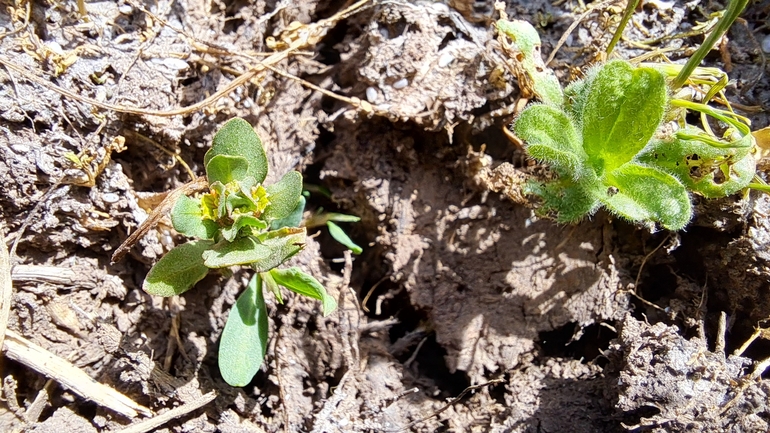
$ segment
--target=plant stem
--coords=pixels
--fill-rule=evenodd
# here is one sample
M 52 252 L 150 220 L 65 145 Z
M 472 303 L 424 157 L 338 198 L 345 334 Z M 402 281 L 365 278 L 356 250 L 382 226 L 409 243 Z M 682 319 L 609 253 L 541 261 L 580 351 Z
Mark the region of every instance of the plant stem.
M 682 87 L 693 71 L 718 41 L 723 36 L 747 5 L 749 0 L 731 0 L 723 14 L 714 28 L 694 54 L 688 60 L 682 69 L 672 83 L 672 90 L 676 90 Z
M 615 32 L 611 41 L 605 51 L 608 57 L 610 54 L 619 40 L 620 40 L 623 31 L 628 22 L 632 16 L 634 11 L 639 3 L 640 0 L 628 0 L 628 2 L 622 18 Z

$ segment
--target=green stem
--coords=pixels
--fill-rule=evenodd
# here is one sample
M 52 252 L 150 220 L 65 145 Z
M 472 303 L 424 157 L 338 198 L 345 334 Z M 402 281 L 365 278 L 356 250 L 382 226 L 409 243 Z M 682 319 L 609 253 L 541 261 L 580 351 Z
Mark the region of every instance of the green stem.
M 741 134 L 744 137 L 751 132 L 750 128 L 745 122 L 747 119 L 734 113 L 714 108 L 707 105 L 680 99 L 673 99 L 669 101 L 671 106 L 686 108 L 703 113 L 722 121 L 736 128 Z
M 731 0 L 726 10 L 712 31 L 706 38 L 699 48 L 690 58 L 672 83 L 672 89 L 676 90 L 682 87 L 693 71 L 718 41 L 730 27 L 747 5 L 749 0 Z
M 620 23 L 614 34 L 612 39 L 605 51 L 608 57 L 610 54 L 619 40 L 620 40 L 623 31 L 628 22 L 631 18 L 640 0 L 628 0 L 627 5 Z

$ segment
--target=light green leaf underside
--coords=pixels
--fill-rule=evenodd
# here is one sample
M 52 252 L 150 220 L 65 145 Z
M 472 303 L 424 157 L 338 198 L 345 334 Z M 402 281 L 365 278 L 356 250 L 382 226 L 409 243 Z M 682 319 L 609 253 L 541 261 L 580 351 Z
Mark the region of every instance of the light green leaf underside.
M 246 289 L 239 297 L 230 312 L 221 337 L 218 355 L 218 361 L 220 372 L 225 381 L 230 385 L 236 387 L 243 387 L 251 381 L 263 363 L 267 347 L 267 336 L 268 328 L 267 313 L 259 274 L 255 274 Z
M 338 225 L 331 221 L 327 221 L 327 226 L 329 230 L 330 235 L 338 242 L 346 247 L 352 251 L 352 253 L 357 255 L 362 253 L 362 248 L 355 243 Z

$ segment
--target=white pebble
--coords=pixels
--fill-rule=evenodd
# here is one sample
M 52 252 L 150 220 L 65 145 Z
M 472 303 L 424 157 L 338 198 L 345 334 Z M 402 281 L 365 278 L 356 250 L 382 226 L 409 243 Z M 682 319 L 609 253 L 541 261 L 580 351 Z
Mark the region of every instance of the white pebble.
M 405 88 L 409 83 L 407 79 L 406 78 L 402 78 L 394 83 L 392 86 L 393 88 L 397 90 Z
M 131 5 L 125 4 L 127 5 L 123 5 L 119 6 L 119 12 L 124 15 L 130 15 L 133 13 L 133 9 Z
M 367 87 L 366 92 L 366 97 L 369 103 L 375 103 L 377 99 L 378 94 L 375 88 L 370 86 L 371 87 Z
M 118 202 L 120 198 L 118 194 L 114 193 L 104 193 L 102 196 L 103 201 L 110 204 Z
M 442 68 L 447 66 L 452 63 L 452 62 L 455 58 L 453 54 L 450 52 L 445 52 L 443 53 L 442 53 L 438 60 L 438 66 Z
M 770 34 L 767 34 L 762 41 L 762 48 L 763 52 L 768 53 L 770 53 Z

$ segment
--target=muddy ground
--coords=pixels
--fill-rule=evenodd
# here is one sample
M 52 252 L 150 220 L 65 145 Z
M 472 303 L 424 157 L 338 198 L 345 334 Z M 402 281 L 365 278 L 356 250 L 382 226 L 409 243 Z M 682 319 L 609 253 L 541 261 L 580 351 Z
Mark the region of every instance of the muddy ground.
M 472 431 L 484 432 L 763 431 L 770 429 L 769 388 L 756 364 L 770 356 L 770 344 L 761 338 L 734 355 L 770 314 L 770 199 L 756 192 L 714 201 L 698 200 L 696 220 L 680 234 L 635 227 L 601 213 L 574 227 L 535 218 L 532 211 L 490 190 L 489 170 L 503 163 L 528 164 L 501 131 L 511 117 L 494 115 L 519 97 L 515 80 L 498 67 L 504 60 L 490 25 L 497 17 L 491 2 L 375 2 L 340 17 L 346 2 L 182 1 L 88 1 L 81 16 L 77 2 L 3 1 L 0 24 L 0 213 L 7 246 L 16 244 L 9 328 L 159 415 L 215 390 L 215 401 L 163 424 L 157 431 L 245 432 Z M 271 165 L 270 183 L 289 170 L 300 170 L 309 184 L 329 189 L 331 195 L 311 194 L 310 207 L 359 215 L 362 222 L 344 226 L 365 251 L 346 262 L 344 250 L 323 229 L 292 262 L 308 269 L 340 300 L 340 310 L 322 319 L 318 302 L 285 294 L 283 306 L 268 295 L 271 340 L 265 364 L 250 385 L 236 390 L 223 383 L 216 364 L 217 343 L 228 311 L 250 275 L 236 268 L 231 277 L 212 274 L 178 299 L 164 300 L 146 295 L 140 286 L 150 266 L 180 239 L 166 221 L 153 230 L 120 263 L 109 263 L 112 253 L 149 213 L 158 195 L 191 180 L 189 171 L 201 175 L 203 155 L 216 129 L 234 115 L 250 120 L 265 142 Z M 116 431 L 137 421 L 83 398 L 20 363 L 5 359 L 0 367 L 3 379 L 2 431 Z M 589 11 L 578 2 L 521 1 L 508 3 L 507 15 L 537 24 L 548 56 L 572 22 L 583 17 L 550 64 L 566 84 L 607 45 L 623 5 L 607 2 Z M 728 95 L 759 129 L 768 125 L 769 66 L 759 44 L 768 33 L 769 2 L 752 3 L 708 63 L 731 73 Z M 648 52 L 638 42 L 687 31 L 725 4 L 698 0 L 687 2 L 643 1 L 616 54 L 628 59 Z M 212 104 L 173 115 L 169 112 L 201 102 L 253 67 L 261 71 Z M 683 61 L 702 35 L 656 42 L 673 61 Z M 350 101 L 260 67 L 261 52 L 292 51 L 271 65 Z M 317 23 L 328 22 L 318 39 L 288 38 L 292 22 Z

